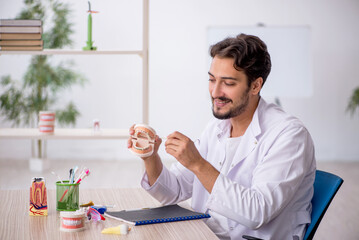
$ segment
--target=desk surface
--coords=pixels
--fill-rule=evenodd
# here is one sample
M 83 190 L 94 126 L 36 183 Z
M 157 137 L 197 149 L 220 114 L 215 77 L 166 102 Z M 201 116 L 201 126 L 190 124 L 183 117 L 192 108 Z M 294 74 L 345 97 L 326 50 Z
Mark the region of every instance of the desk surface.
M 73 233 L 63 232 L 59 230 L 60 223 L 59 212 L 56 211 L 55 200 L 55 190 L 49 190 L 47 195 L 49 208 L 47 217 L 37 217 L 29 216 L 28 212 L 29 204 L 29 190 L 0 190 L 0 215 L 1 219 L 0 224 L 0 239 L 64 239 L 68 240 L 75 239 L 161 239 L 218 239 L 202 220 L 196 220 L 166 223 L 138 226 L 133 226 L 128 235 L 109 235 L 101 234 L 101 230 L 108 227 L 117 226 L 123 222 L 108 218 L 105 221 L 96 223 L 92 222 L 86 223 L 86 231 Z M 133 209 L 147 207 L 157 207 L 161 205 L 142 189 L 138 188 L 132 189 L 106 189 L 90 190 L 88 189 L 80 190 L 80 203 L 92 201 L 96 204 L 114 204 L 117 206 L 113 210 Z

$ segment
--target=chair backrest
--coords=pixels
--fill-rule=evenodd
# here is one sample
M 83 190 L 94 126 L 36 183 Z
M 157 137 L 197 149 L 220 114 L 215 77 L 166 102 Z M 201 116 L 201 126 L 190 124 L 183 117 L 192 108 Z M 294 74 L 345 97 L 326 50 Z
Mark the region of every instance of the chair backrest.
M 313 237 L 324 215 L 332 200 L 343 183 L 343 179 L 333 174 L 318 170 L 317 169 L 314 184 L 314 194 L 311 203 L 312 203 L 312 207 L 311 222 L 307 229 L 306 233 L 303 240 L 311 240 Z

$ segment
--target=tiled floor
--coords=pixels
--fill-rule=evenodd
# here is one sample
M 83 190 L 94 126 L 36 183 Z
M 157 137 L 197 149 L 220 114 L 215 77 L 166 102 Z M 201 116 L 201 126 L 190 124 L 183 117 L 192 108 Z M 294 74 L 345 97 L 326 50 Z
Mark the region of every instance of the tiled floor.
M 140 187 L 140 182 L 142 174 L 144 170 L 143 165 L 140 159 L 129 161 L 50 161 L 49 169 L 41 173 L 36 173 L 29 171 L 28 165 L 28 161 L 0 160 L 0 189 L 29 189 L 31 182 L 31 178 L 37 176 L 42 176 L 46 178 L 48 188 L 54 189 L 57 178 L 50 171 L 55 171 L 64 179 L 68 178 L 68 170 L 75 165 L 88 167 L 91 172 L 90 176 L 81 183 L 81 188 L 119 188 Z M 340 176 L 344 179 L 344 183 L 328 210 L 318 229 L 314 239 L 323 240 L 334 239 L 347 240 L 358 239 L 359 233 L 359 162 L 354 163 L 340 162 L 318 162 L 318 169 L 328 171 L 336 174 Z M 172 163 L 168 162 L 167 166 Z

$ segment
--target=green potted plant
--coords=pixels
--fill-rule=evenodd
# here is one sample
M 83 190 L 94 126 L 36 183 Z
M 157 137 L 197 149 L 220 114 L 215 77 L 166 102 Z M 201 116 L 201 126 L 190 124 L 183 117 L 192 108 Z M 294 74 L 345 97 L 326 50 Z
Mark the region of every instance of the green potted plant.
M 351 96 L 347 107 L 347 111 L 349 111 L 352 116 L 353 116 L 356 111 L 359 107 L 359 87 L 357 87 L 353 92 Z
M 0 113 L 4 116 L 6 120 L 12 122 L 14 126 L 18 126 L 37 127 L 38 121 L 38 115 L 40 111 L 49 110 L 54 110 L 58 99 L 61 93 L 75 84 L 83 84 L 85 81 L 84 77 L 74 71 L 72 68 L 73 63 L 69 62 L 62 62 L 57 65 L 51 64 L 51 56 L 43 55 L 31 57 L 31 62 L 21 82 L 12 79 L 11 76 L 2 76 L 0 84 L 3 90 L 0 96 Z M 59 49 L 72 44 L 70 37 L 72 31 L 72 24 L 67 20 L 70 13 L 69 7 L 57 0 L 49 0 L 45 1 L 39 0 L 24 0 L 25 7 L 17 17 L 17 19 L 41 19 L 44 26 L 46 23 L 46 17 L 50 9 L 53 13 L 51 28 L 42 34 L 42 38 L 44 42 L 44 48 Z M 56 122 L 61 125 L 74 125 L 77 118 L 80 114 L 74 103 L 70 101 L 67 106 L 61 109 L 56 109 Z M 32 157 L 41 160 L 44 156 L 44 141 L 36 140 L 36 143 L 32 141 Z

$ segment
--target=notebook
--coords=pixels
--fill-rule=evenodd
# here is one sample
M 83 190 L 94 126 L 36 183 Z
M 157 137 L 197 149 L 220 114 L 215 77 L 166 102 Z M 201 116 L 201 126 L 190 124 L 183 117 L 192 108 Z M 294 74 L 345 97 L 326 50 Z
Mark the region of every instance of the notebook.
M 130 210 L 116 211 L 108 212 L 110 211 L 105 212 L 105 216 L 123 221 L 129 224 L 136 225 L 154 224 L 159 223 L 179 221 L 188 220 L 192 220 L 205 218 L 209 218 L 211 216 L 208 214 L 206 214 L 189 210 L 181 207 L 177 205 L 169 205 L 166 206 L 154 208 L 135 210 Z

